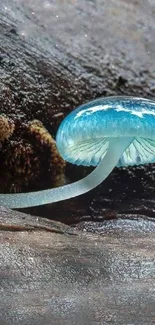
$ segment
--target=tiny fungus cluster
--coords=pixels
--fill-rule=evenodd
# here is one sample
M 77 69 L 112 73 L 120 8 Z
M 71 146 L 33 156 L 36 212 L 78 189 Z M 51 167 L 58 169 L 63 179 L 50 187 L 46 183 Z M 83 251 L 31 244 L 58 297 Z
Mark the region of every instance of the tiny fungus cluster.
M 28 188 L 35 190 L 36 188 L 49 187 L 50 185 L 57 186 L 63 183 L 65 162 L 60 156 L 57 150 L 55 141 L 40 121 L 34 120 L 25 123 L 19 120 L 14 122 L 0 114 L 0 141 L 1 149 L 0 162 L 1 166 L 0 175 L 0 179 L 1 183 L 0 192 L 7 193 L 26 192 Z
M 0 115 L 0 141 L 2 142 L 7 139 L 11 136 L 14 130 L 15 126 L 13 121 L 12 121 L 6 117 L 2 115 Z
M 12 208 L 21 208 L 41 205 L 64 200 L 78 196 L 87 192 L 99 185 L 110 173 L 114 167 L 128 166 L 152 163 L 155 163 L 155 102 L 151 100 L 140 98 L 116 96 L 98 99 L 82 105 L 69 114 L 62 122 L 58 130 L 56 138 L 57 149 L 63 159 L 74 164 L 88 166 L 97 166 L 91 174 L 76 182 L 56 188 L 34 192 L 14 194 L 0 194 L 0 204 Z

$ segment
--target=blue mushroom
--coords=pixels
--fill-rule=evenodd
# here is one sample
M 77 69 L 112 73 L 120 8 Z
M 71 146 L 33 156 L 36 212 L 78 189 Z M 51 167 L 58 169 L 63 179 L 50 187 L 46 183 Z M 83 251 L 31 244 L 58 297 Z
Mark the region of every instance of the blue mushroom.
M 74 164 L 88 166 L 97 166 L 91 174 L 76 182 L 56 188 L 36 192 L 13 194 L 0 194 L 0 205 L 15 208 L 31 207 L 69 199 L 85 193 L 96 187 L 108 176 L 115 166 L 119 167 L 124 166 L 146 164 L 155 162 L 155 102 L 151 100 L 140 98 L 118 96 L 114 97 L 101 98 L 82 105 L 69 114 L 62 122 L 58 130 L 56 138 L 56 142 L 59 153 L 65 160 Z

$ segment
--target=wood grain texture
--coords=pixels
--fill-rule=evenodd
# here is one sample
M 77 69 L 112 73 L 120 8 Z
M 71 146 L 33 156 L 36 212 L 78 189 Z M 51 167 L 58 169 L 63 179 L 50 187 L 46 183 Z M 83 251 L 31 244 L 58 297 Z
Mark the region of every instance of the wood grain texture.
M 33 224 L 34 228 L 27 232 L 27 227 L 21 231 L 12 231 L 4 230 L 0 232 L 1 251 L 0 286 L 1 293 L 0 298 L 0 315 L 1 324 L 12 324 L 35 325 L 43 323 L 47 325 L 62 324 L 78 324 L 83 325 L 92 324 L 114 324 L 118 325 L 125 324 L 146 325 L 154 324 L 155 318 L 155 224 L 151 221 L 141 219 L 129 222 L 128 220 L 102 223 L 102 229 L 94 234 L 87 232 L 83 232 L 67 228 L 61 233 L 47 231 L 43 226 L 47 226 L 47 220 L 34 220 L 28 216 L 27 225 Z M 24 214 L 18 215 L 3 209 L 1 213 L 1 218 L 7 212 L 17 225 L 21 225 L 21 219 L 24 227 Z M 55 229 L 63 230 L 63 225 L 55 224 Z M 51 222 L 51 227 L 54 228 Z

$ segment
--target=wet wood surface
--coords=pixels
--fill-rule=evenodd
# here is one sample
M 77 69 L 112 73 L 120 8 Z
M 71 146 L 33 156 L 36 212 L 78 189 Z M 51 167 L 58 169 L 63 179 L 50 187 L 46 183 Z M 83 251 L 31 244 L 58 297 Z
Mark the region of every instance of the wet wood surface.
M 49 221 L 27 217 L 28 215 L 12 213 L 8 210 L 2 208 L 1 213 L 2 222 L 4 217 L 6 227 L 0 234 L 1 247 L 0 296 L 1 324 L 12 324 L 35 325 L 43 323 L 47 325 L 56 324 L 104 324 L 154 324 L 155 318 L 155 225 L 152 221 L 143 219 L 106 221 L 91 228 L 96 229 L 96 233 L 89 232 L 91 227 L 87 225 L 87 233 L 58 224 Z M 8 229 L 6 224 L 10 224 L 13 218 L 16 229 Z M 8 217 L 8 223 L 5 219 L 7 213 Z M 30 225 L 34 229 L 27 230 Z M 21 223 L 23 227 L 21 232 Z

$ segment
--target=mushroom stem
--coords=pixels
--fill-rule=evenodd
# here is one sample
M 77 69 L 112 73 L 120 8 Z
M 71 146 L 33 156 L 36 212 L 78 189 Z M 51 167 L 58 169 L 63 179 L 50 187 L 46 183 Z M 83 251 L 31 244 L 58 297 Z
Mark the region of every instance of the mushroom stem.
M 125 137 L 127 138 L 114 138 L 110 139 L 109 146 L 106 154 L 99 164 L 92 173 L 91 173 L 84 178 L 76 182 L 56 188 L 33 192 L 26 193 L 12 194 L 0 194 L 0 205 L 5 206 L 11 208 L 22 208 L 42 205 L 60 201 L 72 198 L 78 196 L 87 192 L 91 190 L 100 184 L 103 180 L 107 178 L 107 177 L 116 165 L 124 151 L 130 144 L 133 140 L 133 138 Z

